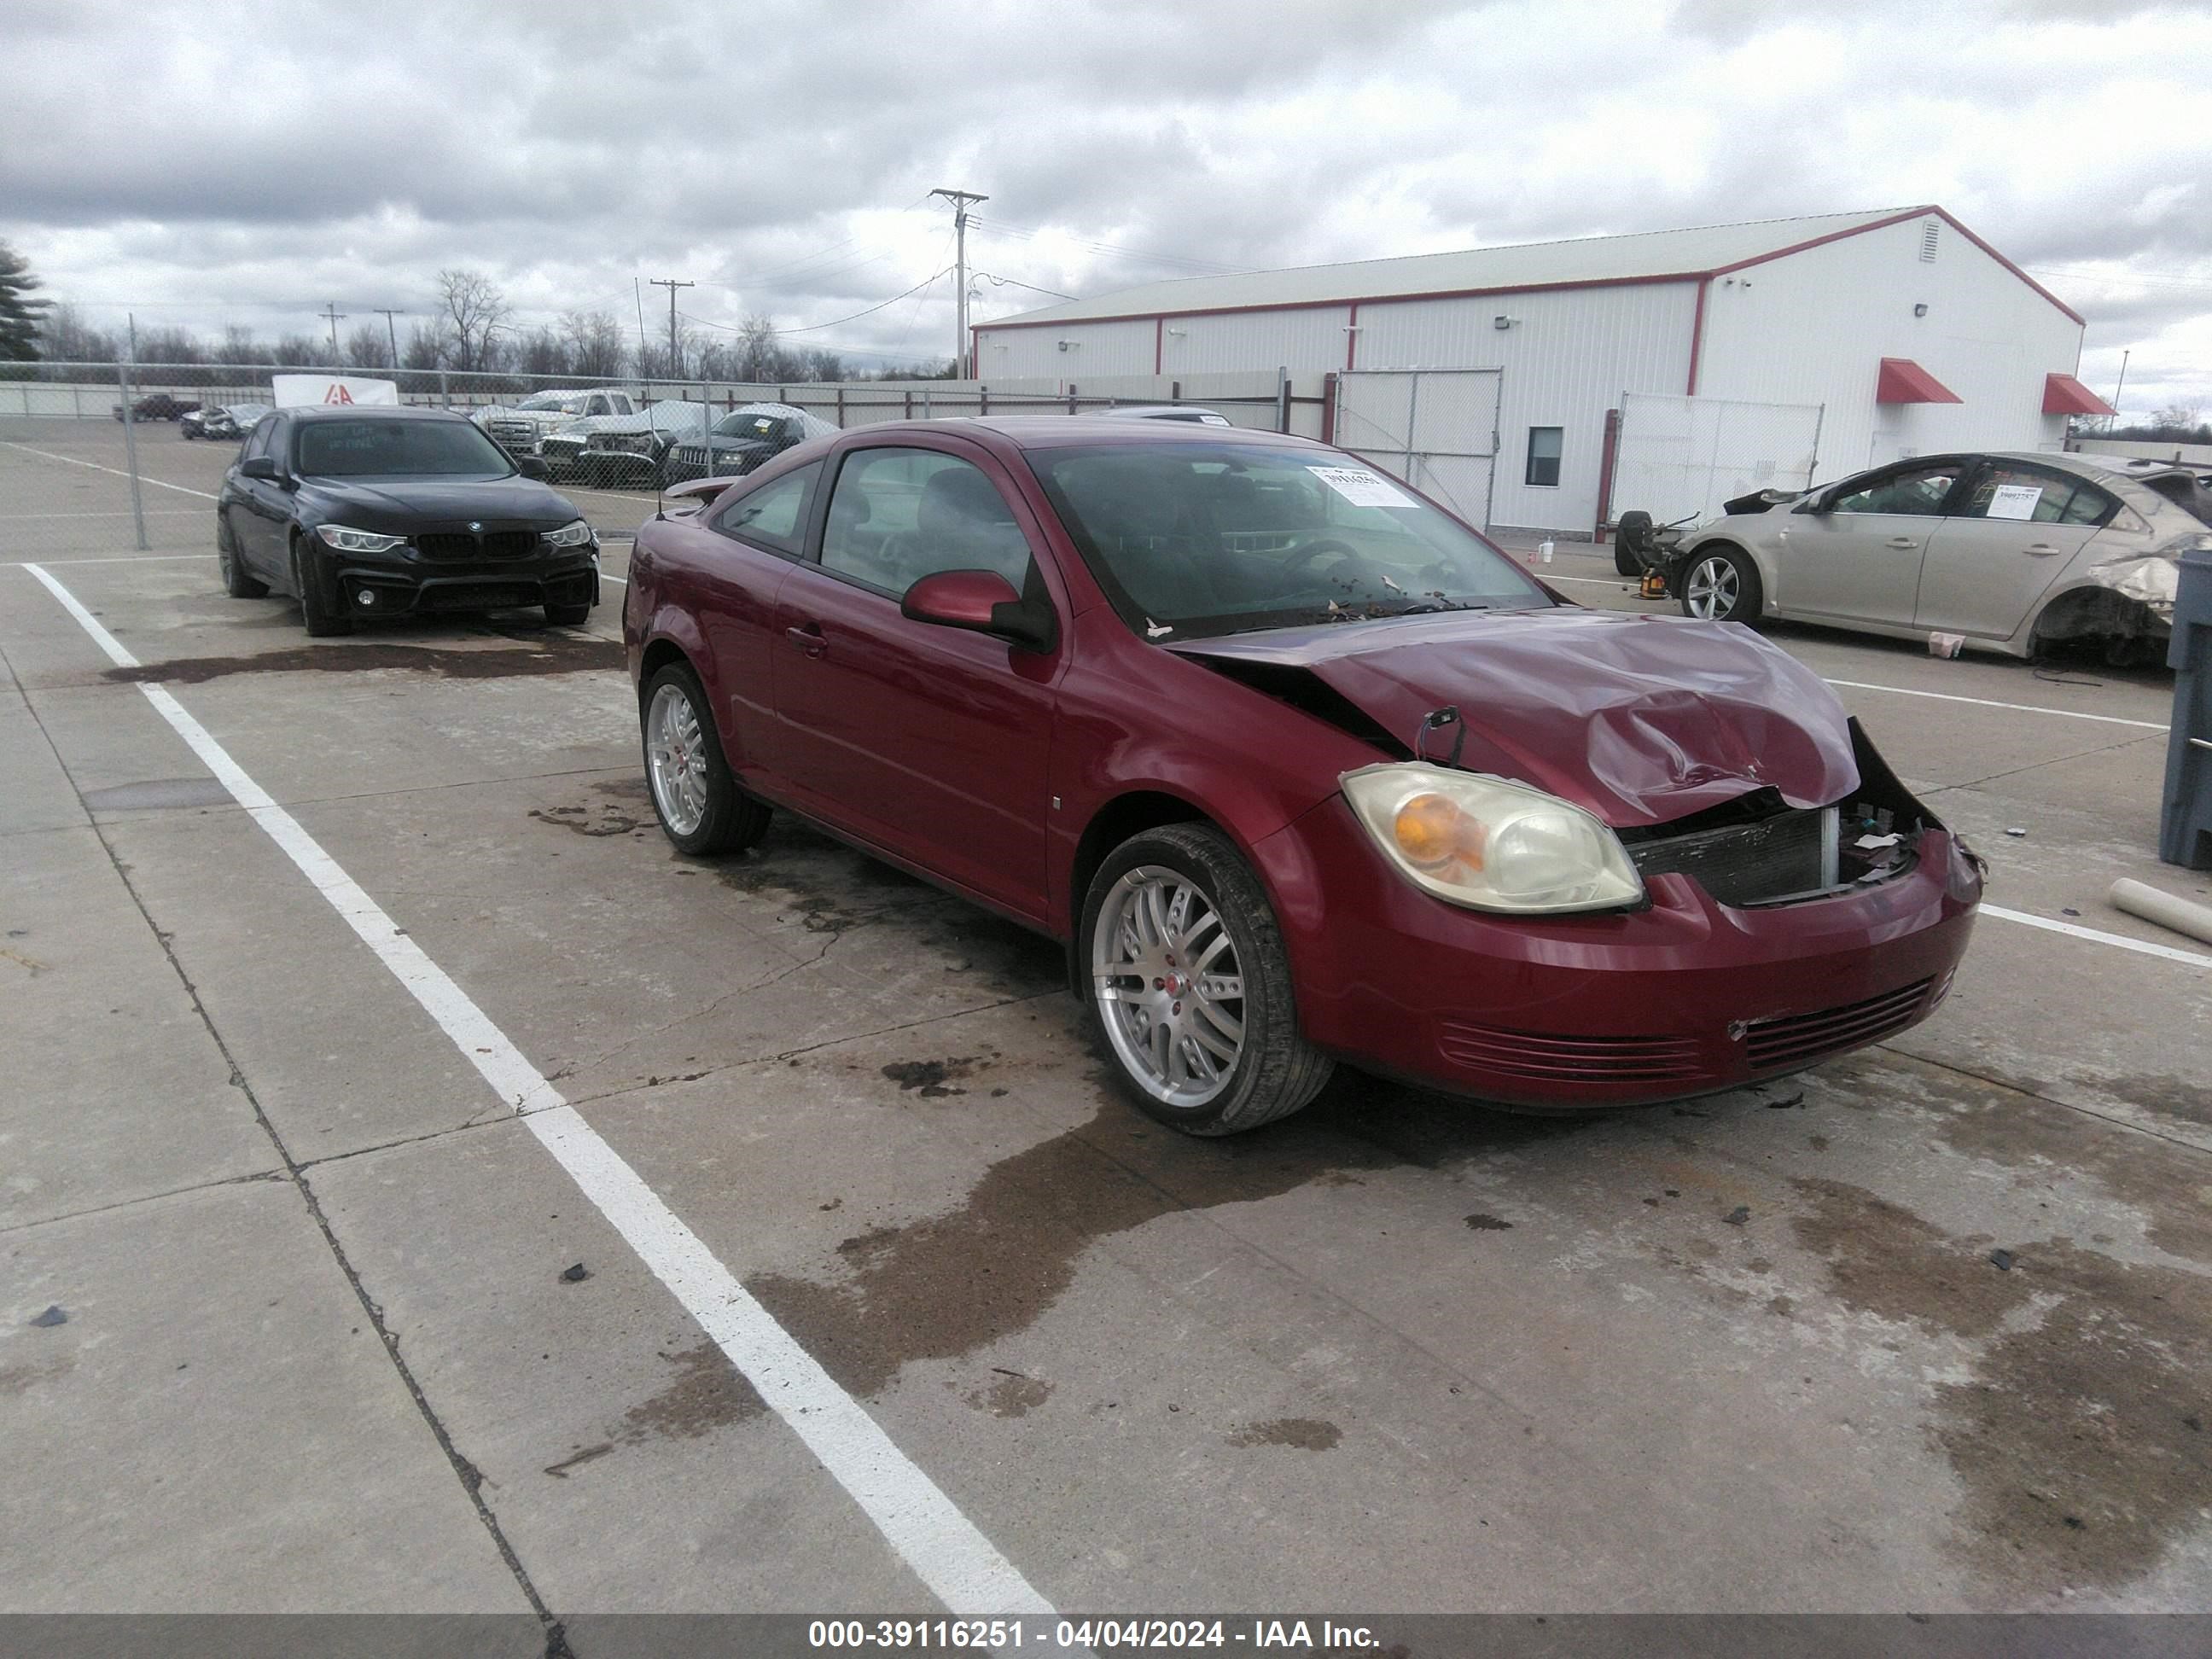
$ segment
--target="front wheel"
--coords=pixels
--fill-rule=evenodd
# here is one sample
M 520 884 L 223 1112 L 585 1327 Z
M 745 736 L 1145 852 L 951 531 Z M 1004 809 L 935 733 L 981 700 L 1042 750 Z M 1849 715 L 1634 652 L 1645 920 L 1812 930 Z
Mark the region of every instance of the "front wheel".
M 1307 1043 L 1298 1030 L 1288 955 L 1263 888 L 1231 843 L 1211 827 L 1179 823 L 1137 835 L 1110 854 L 1091 884 L 1083 911 L 1079 958 L 1088 972 L 1091 1009 L 1121 1082 L 1146 1114 L 1185 1133 L 1212 1137 L 1237 1133 L 1289 1115 L 1308 1103 L 1328 1079 L 1334 1063 Z
M 300 602 L 306 631 L 310 637 L 327 637 L 350 635 L 355 629 L 355 618 L 347 610 L 325 562 L 297 537 L 292 543 L 291 569 L 295 589 Z
M 1762 588 L 1757 567 L 1747 554 L 1737 548 L 1722 546 L 1693 552 L 1686 558 L 1680 589 L 1682 611 L 1686 616 L 1707 620 L 1752 623 L 1758 621 L 1762 611 Z
M 678 851 L 690 856 L 739 851 L 762 840 L 771 819 L 771 809 L 740 790 L 725 757 L 702 686 L 687 665 L 672 662 L 650 679 L 641 699 L 642 753 L 653 802 L 664 832 Z

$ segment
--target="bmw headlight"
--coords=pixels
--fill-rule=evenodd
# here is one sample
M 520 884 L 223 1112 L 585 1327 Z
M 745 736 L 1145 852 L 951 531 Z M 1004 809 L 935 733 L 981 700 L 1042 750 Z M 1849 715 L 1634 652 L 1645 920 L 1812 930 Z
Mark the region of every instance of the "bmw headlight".
M 556 530 L 544 532 L 543 538 L 550 546 L 571 547 L 586 544 L 593 539 L 592 527 L 580 518 Z
M 372 554 L 387 551 L 404 544 L 405 537 L 372 532 L 334 525 L 325 525 L 318 527 L 317 532 L 326 544 L 338 551 L 359 554 Z
M 1516 914 L 1547 914 L 1615 908 L 1638 904 L 1645 894 L 1640 878 L 1613 830 L 1583 809 L 1525 785 L 1492 776 L 1422 764 L 1383 763 L 1343 774 L 1340 787 L 1358 817 L 1391 862 L 1414 884 L 1447 902 L 1475 909 Z

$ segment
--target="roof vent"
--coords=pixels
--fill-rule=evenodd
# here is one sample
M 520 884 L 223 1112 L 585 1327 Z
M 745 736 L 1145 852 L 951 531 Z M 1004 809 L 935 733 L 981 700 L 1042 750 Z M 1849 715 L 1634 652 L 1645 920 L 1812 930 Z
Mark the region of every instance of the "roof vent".
M 1920 258 L 1921 262 L 1932 263 L 1936 259 L 1940 231 L 1940 221 L 1931 217 L 1923 222 Z

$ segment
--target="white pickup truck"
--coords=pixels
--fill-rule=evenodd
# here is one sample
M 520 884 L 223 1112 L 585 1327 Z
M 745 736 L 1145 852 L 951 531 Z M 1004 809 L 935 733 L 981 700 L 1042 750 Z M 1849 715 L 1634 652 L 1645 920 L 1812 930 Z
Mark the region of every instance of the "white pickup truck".
M 570 422 L 592 416 L 625 416 L 636 412 L 628 392 L 606 389 L 553 390 L 538 392 L 512 406 L 495 405 L 476 410 L 471 418 L 509 454 L 517 457 L 535 453 L 539 438 Z

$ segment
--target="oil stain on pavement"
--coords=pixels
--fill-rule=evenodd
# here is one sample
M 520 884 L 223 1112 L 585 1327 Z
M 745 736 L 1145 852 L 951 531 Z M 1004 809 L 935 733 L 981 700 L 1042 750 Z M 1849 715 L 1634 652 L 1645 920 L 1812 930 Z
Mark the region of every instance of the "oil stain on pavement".
M 464 647 L 376 642 L 317 644 L 258 653 L 184 659 L 105 670 L 102 678 L 111 682 L 196 684 L 234 675 L 309 672 L 351 673 L 382 670 L 399 670 L 456 679 L 483 679 L 617 671 L 625 666 L 624 649 L 620 641 L 550 631 L 545 635 L 503 645 Z

